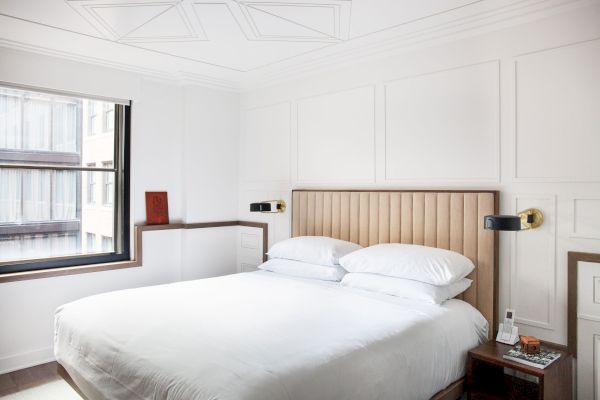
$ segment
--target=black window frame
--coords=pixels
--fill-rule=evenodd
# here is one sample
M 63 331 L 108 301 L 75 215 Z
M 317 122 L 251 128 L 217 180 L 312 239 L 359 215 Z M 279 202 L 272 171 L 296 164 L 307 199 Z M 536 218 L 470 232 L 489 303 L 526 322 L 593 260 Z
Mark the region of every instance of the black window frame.
M 121 180 L 115 179 L 115 185 L 113 205 L 116 209 L 114 214 L 115 220 L 115 234 L 122 239 L 122 244 L 113 237 L 114 248 L 113 252 L 89 255 L 79 255 L 59 256 L 46 259 L 16 261 L 14 262 L 0 263 L 0 276 L 11 273 L 82 266 L 89 265 L 131 261 L 130 189 L 131 163 L 131 101 L 127 104 L 118 103 L 122 107 L 122 121 L 123 131 L 118 146 L 115 146 L 115 158 L 113 162 L 118 168 L 116 174 L 121 174 Z M 120 113 L 115 108 L 115 128 L 120 123 L 118 119 Z M 116 200 L 120 193 L 117 187 L 117 181 L 122 187 L 122 193 L 121 200 Z M 14 88 L 25 89 L 21 85 Z M 81 96 L 76 93 L 72 96 Z M 82 131 L 82 135 L 87 134 Z M 118 135 L 114 135 L 116 140 Z M 39 91 L 39 89 L 31 89 Z

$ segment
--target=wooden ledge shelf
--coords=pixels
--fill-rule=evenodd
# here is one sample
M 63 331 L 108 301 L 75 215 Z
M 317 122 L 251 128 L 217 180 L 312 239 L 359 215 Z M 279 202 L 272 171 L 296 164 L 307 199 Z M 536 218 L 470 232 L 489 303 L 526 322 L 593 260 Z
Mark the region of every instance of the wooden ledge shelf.
M 181 229 L 203 229 L 236 226 L 242 226 L 258 228 L 262 229 L 263 235 L 263 261 L 266 261 L 268 244 L 268 224 L 259 222 L 234 220 L 230 221 L 205 222 L 195 223 L 175 223 L 160 225 L 151 225 L 139 224 L 134 226 L 134 247 L 133 252 L 135 256 L 133 260 L 76 266 L 46 269 L 0 274 L 0 283 L 52 277 L 104 271 L 127 268 L 139 267 L 143 265 L 143 232 L 148 231 L 170 230 Z

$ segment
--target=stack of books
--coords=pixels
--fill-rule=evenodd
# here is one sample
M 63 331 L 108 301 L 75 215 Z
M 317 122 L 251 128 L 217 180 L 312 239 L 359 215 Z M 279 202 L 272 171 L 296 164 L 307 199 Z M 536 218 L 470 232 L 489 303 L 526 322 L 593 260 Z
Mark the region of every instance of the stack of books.
M 531 354 L 520 351 L 520 345 L 518 345 L 511 349 L 506 353 L 502 358 L 513 361 L 541 369 L 545 368 L 560 357 L 560 353 L 556 352 L 543 348 L 537 353 Z

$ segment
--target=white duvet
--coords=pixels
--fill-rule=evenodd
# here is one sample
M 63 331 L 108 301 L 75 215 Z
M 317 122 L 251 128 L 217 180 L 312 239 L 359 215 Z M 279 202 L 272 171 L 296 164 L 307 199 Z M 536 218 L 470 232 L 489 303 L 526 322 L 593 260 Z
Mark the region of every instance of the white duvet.
M 269 272 L 256 272 L 101 294 L 61 306 L 55 314 L 55 356 L 89 399 L 196 399 L 229 400 L 427 399 L 464 374 L 467 350 L 486 340 L 487 322 L 473 307 L 459 300 L 451 300 L 439 305 L 407 301 L 384 295 L 377 295 L 333 284 L 289 278 Z

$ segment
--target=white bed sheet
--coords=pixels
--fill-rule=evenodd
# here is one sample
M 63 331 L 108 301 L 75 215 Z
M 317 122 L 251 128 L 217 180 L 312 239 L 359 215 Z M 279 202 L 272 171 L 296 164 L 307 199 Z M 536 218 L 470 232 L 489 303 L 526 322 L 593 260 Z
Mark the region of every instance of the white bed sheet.
M 263 271 L 107 293 L 86 298 L 61 306 L 55 314 L 55 355 L 89 399 L 193 399 L 230 400 L 427 399 L 464 374 L 467 351 L 487 338 L 487 322 L 477 310 L 461 300 L 451 300 L 439 305 L 404 300 L 385 295 L 374 294 L 329 283 L 292 278 Z

